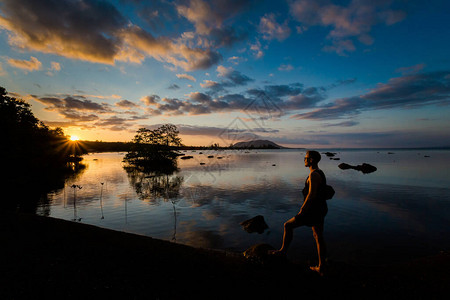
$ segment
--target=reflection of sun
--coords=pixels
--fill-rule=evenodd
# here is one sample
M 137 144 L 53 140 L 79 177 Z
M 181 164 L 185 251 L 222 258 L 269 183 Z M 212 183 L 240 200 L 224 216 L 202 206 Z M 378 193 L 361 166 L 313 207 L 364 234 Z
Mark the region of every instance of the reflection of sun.
M 73 141 L 78 141 L 79 139 L 79 137 L 74 135 L 70 137 L 70 140 Z

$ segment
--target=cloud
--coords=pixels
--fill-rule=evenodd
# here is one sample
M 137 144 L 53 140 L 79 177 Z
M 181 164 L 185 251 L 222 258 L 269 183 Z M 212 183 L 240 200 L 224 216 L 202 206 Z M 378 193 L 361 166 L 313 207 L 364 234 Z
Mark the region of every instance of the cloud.
M 269 40 L 277 39 L 278 41 L 282 41 L 286 39 L 290 36 L 291 31 L 287 23 L 287 19 L 282 25 L 278 23 L 275 18 L 275 14 L 269 13 L 261 17 L 259 25 L 259 31 L 262 35 L 264 39 Z
M 225 90 L 229 86 L 244 86 L 249 79 L 244 75 L 230 68 L 219 66 L 217 71 L 224 82 L 207 81 L 201 84 L 206 90 L 205 92 L 193 92 L 187 95 L 187 99 L 164 98 L 154 95 L 145 97 L 141 99 L 147 106 L 151 106 L 150 114 L 167 115 L 195 115 L 237 111 L 246 112 L 253 120 L 272 119 L 288 115 L 293 119 L 330 120 L 348 119 L 338 123 L 331 123 L 324 126 L 329 127 L 333 126 L 348 127 L 357 125 L 356 121 L 348 120 L 349 117 L 354 117 L 365 111 L 388 109 L 407 109 L 421 107 L 427 105 L 448 105 L 450 101 L 450 71 L 445 71 L 406 75 L 391 79 L 386 83 L 380 84 L 365 94 L 329 100 L 328 91 L 338 86 L 355 82 L 355 79 L 341 80 L 326 87 L 306 87 L 300 83 L 295 83 L 283 85 L 267 85 L 261 88 L 252 88 L 240 93 L 231 93 Z
M 98 114 L 112 113 L 113 112 L 108 104 L 104 103 L 97 103 L 89 99 L 87 99 L 83 96 L 73 95 L 67 95 L 62 97 L 58 96 L 53 96 L 39 97 L 32 94 L 30 98 L 46 106 L 45 110 L 57 112 L 60 115 L 69 120 L 79 122 L 91 122 L 99 119 Z
M 322 132 L 306 133 L 302 133 L 302 137 L 291 136 L 287 141 L 279 141 L 276 137 L 271 140 L 278 142 L 285 142 L 286 144 L 303 145 L 319 145 L 323 146 L 330 145 L 345 147 L 361 147 L 365 148 L 372 147 L 395 147 L 402 148 L 415 147 L 446 146 L 442 141 L 446 141 L 450 139 L 450 134 L 444 131 L 436 132 L 421 132 L 406 130 L 392 130 L 390 131 L 374 131 L 358 132 L 336 133 L 326 133 Z
M 423 70 L 426 66 L 423 62 L 422 64 L 418 64 L 413 66 L 407 67 L 406 67 L 399 68 L 395 71 L 404 75 L 413 74 L 417 73 Z
M 216 70 L 217 72 L 217 76 L 221 81 L 205 80 L 199 85 L 203 88 L 208 89 L 208 93 L 216 95 L 223 92 L 227 92 L 227 88 L 233 88 L 246 85 L 254 80 L 229 66 L 229 68 L 219 65 Z
M 185 79 L 196 82 L 196 80 L 192 75 L 184 74 L 176 74 L 176 77 L 180 79 Z
M 232 17 L 236 14 L 243 11 L 248 8 L 251 1 L 245 0 L 216 0 L 210 1 L 194 0 L 190 0 L 188 5 L 176 5 L 177 12 L 194 24 L 197 33 L 206 35 L 210 34 L 212 30 L 223 27 L 224 21 Z
M 296 20 L 302 24 L 302 33 L 307 28 L 313 26 L 322 26 L 331 29 L 328 34 L 327 39 L 331 40 L 332 44 L 324 47 L 324 51 L 334 51 L 341 55 L 345 55 L 349 52 L 355 51 L 354 39 L 365 45 L 370 45 L 374 43 L 374 39 L 370 34 L 372 27 L 378 24 L 382 24 L 389 26 L 402 21 L 406 16 L 405 11 L 394 10 L 389 7 L 391 1 L 351 0 L 347 6 L 333 4 L 331 1 L 326 0 L 322 1 L 310 0 L 299 0 L 290 2 L 290 13 Z
M 279 71 L 290 71 L 294 69 L 294 67 L 292 65 L 288 64 L 281 64 L 278 68 Z
M 322 126 L 329 127 L 351 127 L 355 126 L 359 124 L 359 122 L 355 121 L 345 121 L 343 122 L 336 123 L 330 124 L 325 124 Z
M 234 68 L 227 68 L 223 66 L 219 65 L 217 68 L 218 76 L 224 79 L 222 83 L 223 86 L 229 86 L 227 87 L 234 86 L 245 85 L 254 80 L 238 71 L 233 69 Z
M 448 105 L 450 102 L 450 71 L 439 71 L 426 73 L 407 75 L 400 77 L 390 79 L 387 83 L 380 84 L 375 88 L 363 95 L 338 99 L 326 105 L 320 106 L 309 112 L 293 115 L 292 118 L 299 119 L 338 119 L 349 116 L 357 115 L 363 111 L 372 110 L 387 109 L 391 108 L 406 109 L 421 107 L 428 105 Z
M 250 45 L 250 50 L 254 52 L 253 53 L 256 59 L 259 59 L 263 57 L 264 55 L 263 48 L 264 50 L 264 48 L 258 40 L 256 42 Z
M 56 62 L 51 62 L 51 70 L 55 71 L 59 71 L 61 70 L 61 66 L 60 63 Z
M 206 69 L 218 63 L 223 58 L 219 53 L 210 49 L 192 48 L 176 41 L 172 41 L 165 37 L 155 37 L 138 26 L 130 25 L 119 32 L 124 45 L 121 50 L 117 55 L 117 60 L 129 61 L 139 63 L 148 56 L 152 57 L 159 61 L 168 63 L 188 71 L 200 69 Z
M 55 54 L 74 59 L 113 65 L 117 61 L 128 61 L 136 63 L 140 63 L 148 57 L 187 70 L 205 69 L 221 61 L 221 55 L 212 49 L 195 47 L 189 47 L 178 40 L 162 36 L 156 37 L 130 22 L 110 3 L 103 1 L 87 0 L 81 1 L 59 0 L 42 0 L 38 2 L 31 0 L 4 0 L 0 20 L 0 27 L 8 31 L 10 44 L 20 49 Z
M 123 99 L 125 100 L 118 101 L 120 102 L 115 103 L 115 105 L 121 108 L 126 109 L 132 108 L 139 107 L 138 105 L 131 101 L 127 100 Z
M 160 99 L 161 98 L 157 95 L 148 95 L 150 96 L 146 96 L 140 99 L 144 104 L 148 106 L 156 104 Z
M 4 71 L 2 63 L 0 61 L 0 76 L 5 76 L 6 74 L 6 72 Z
M 7 60 L 9 64 L 13 67 L 21 69 L 27 71 L 36 71 L 41 69 L 42 65 L 42 63 L 36 58 L 32 56 L 31 56 L 29 61 L 25 60 L 9 59 Z
M 43 0 L 38 2 L 31 0 L 4 0 L 2 9 L 3 15 L 0 19 L 1 26 L 10 32 L 9 39 L 10 44 L 22 49 L 58 54 L 66 57 L 111 64 L 118 49 L 119 42 L 115 36 L 117 31 L 125 25 L 126 21 L 116 9 L 110 3 L 89 0 L 81 2 L 77 1 L 65 1 Z
M 215 48 L 224 46 L 229 47 L 242 40 L 247 36 L 247 32 L 240 32 L 229 25 L 224 25 L 225 21 L 230 20 L 233 16 L 246 10 L 252 1 L 248 0 L 215 0 L 211 1 L 195 0 L 191 0 L 182 4 L 176 4 L 177 12 L 193 24 L 195 28 L 195 36 L 199 45 Z M 194 39 L 192 32 L 189 38 Z
M 233 56 L 229 58 L 228 57 L 228 61 L 234 64 L 234 65 L 238 65 L 239 63 L 247 61 L 247 58 L 235 56 Z

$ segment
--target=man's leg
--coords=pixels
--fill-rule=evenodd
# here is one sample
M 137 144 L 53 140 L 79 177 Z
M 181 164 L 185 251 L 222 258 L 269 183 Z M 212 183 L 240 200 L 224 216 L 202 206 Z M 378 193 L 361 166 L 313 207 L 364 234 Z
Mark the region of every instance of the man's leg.
M 296 228 L 302 225 L 300 221 L 294 217 L 290 219 L 284 223 L 284 230 L 282 247 L 278 250 L 270 252 L 273 254 L 286 254 L 289 247 L 293 238 L 293 232 L 294 228 Z
M 318 261 L 319 263 L 317 267 L 318 268 L 312 267 L 313 270 L 318 271 L 320 272 L 324 262 L 325 262 L 327 251 L 323 233 L 324 229 L 324 224 L 320 224 L 312 227 L 314 237 L 316 241 L 318 256 Z

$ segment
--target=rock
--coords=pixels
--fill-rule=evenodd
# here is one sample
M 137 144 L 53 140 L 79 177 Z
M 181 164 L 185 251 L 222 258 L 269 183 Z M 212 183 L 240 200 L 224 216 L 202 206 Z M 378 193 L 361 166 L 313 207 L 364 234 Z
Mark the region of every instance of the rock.
M 339 168 L 343 170 L 350 169 L 354 168 L 354 167 L 346 163 L 342 163 L 338 165 Z
M 323 153 L 328 157 L 333 157 L 337 154 L 335 153 L 327 152 Z
M 360 171 L 365 174 L 371 173 L 376 171 L 378 169 L 370 164 L 364 163 L 361 165 L 354 166 L 344 163 L 342 163 L 338 165 L 339 168 L 344 170 L 348 169 L 352 169 Z
M 275 250 L 275 248 L 268 244 L 260 243 L 262 244 L 256 244 L 250 247 L 246 250 L 243 253 L 246 258 L 252 258 L 256 257 L 263 258 L 267 256 L 269 251 L 271 250 Z
M 268 252 L 276 249 L 269 244 L 262 243 L 260 244 L 256 244 L 250 247 L 243 252 L 244 257 L 250 261 L 254 263 L 264 264 L 271 263 L 275 263 L 277 264 L 282 263 L 286 263 L 287 259 L 285 255 L 279 256 L 281 255 L 272 255 Z
M 263 216 L 259 215 L 258 216 L 242 222 L 240 224 L 243 228 L 243 229 L 249 233 L 257 232 L 260 234 L 264 232 L 268 227 L 268 226 L 265 221 Z
M 183 156 L 179 158 L 182 159 L 184 160 L 193 158 L 193 156 Z

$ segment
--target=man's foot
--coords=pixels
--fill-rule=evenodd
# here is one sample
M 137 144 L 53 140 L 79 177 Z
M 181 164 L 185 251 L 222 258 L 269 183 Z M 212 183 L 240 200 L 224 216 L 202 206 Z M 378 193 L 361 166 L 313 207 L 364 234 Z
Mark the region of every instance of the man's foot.
M 281 257 L 285 257 L 286 255 L 285 251 L 279 250 L 271 250 L 267 252 L 269 253 L 267 254 Z
M 321 276 L 325 275 L 323 273 L 323 268 L 320 266 L 310 266 L 310 270 L 311 270 L 317 273 Z

